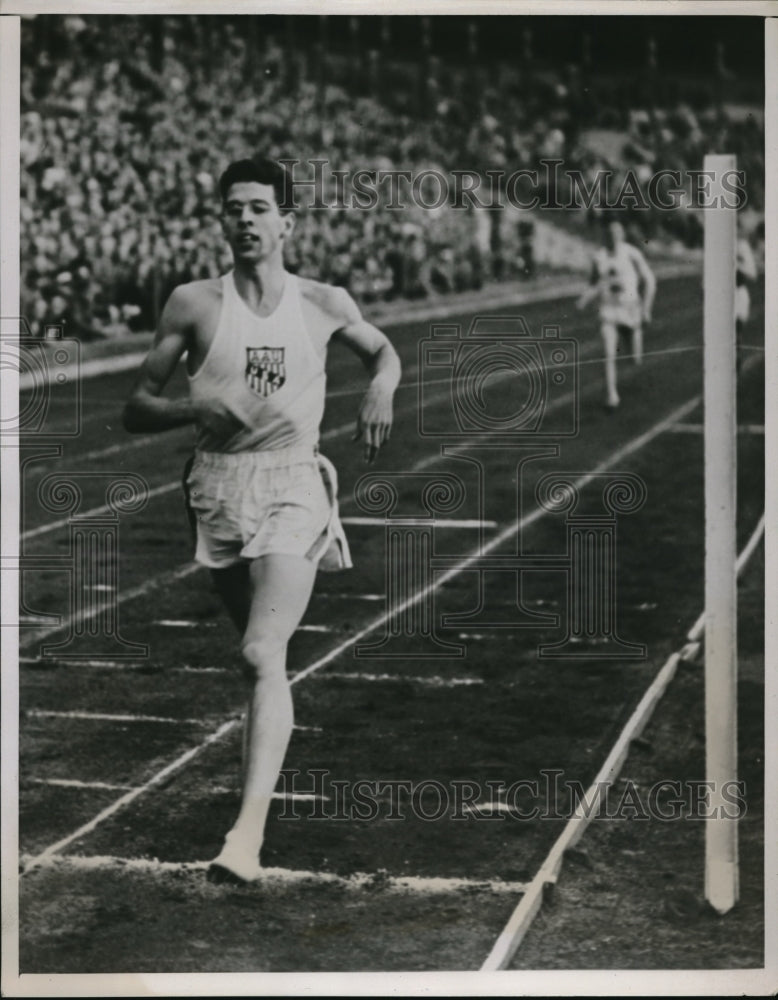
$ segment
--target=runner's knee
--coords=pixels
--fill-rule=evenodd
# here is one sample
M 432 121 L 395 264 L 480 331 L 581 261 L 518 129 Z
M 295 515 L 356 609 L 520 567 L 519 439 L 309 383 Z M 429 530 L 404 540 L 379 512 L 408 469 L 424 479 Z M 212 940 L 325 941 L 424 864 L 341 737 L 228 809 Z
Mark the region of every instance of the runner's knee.
M 254 637 L 243 642 L 242 651 L 245 671 L 251 680 L 267 679 L 275 673 L 280 673 L 285 676 L 285 658 L 286 642 L 285 638 L 271 633 L 262 636 Z

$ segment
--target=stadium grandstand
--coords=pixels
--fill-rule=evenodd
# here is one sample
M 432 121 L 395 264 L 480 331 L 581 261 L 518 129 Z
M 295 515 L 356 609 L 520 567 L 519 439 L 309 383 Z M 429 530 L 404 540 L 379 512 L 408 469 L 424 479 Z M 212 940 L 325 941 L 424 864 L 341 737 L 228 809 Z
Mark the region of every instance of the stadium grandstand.
M 228 159 L 254 152 L 306 161 L 325 157 L 331 170 L 493 171 L 534 170 L 543 158 L 561 160 L 590 184 L 606 169 L 616 183 L 630 170 L 643 186 L 657 170 L 699 167 L 703 151 L 720 145 L 735 153 L 748 178 L 748 209 L 763 210 L 763 127 L 758 80 L 728 68 L 714 17 L 701 37 L 716 68 L 703 82 L 662 66 L 663 55 L 678 65 L 680 53 L 663 38 L 637 36 L 627 41 L 642 69 L 630 86 L 616 85 L 614 60 L 620 50 L 605 17 L 593 29 L 576 30 L 577 19 L 511 18 L 515 59 L 487 18 L 305 17 L 26 17 L 23 25 L 21 163 L 23 309 L 34 331 L 66 319 L 70 333 L 86 339 L 151 328 L 170 290 L 182 281 L 217 275 L 228 264 L 220 235 L 214 184 Z M 414 204 L 392 211 L 303 211 L 288 266 L 297 272 L 347 287 L 360 302 L 419 297 L 481 287 L 485 282 L 531 275 L 537 267 L 581 269 L 585 255 L 569 251 L 577 238 L 589 239 L 594 211 L 506 212 L 452 207 L 451 200 L 433 210 Z M 702 230 L 698 212 L 629 211 L 633 237 L 666 251 L 700 246 Z M 553 239 L 555 228 L 572 239 Z

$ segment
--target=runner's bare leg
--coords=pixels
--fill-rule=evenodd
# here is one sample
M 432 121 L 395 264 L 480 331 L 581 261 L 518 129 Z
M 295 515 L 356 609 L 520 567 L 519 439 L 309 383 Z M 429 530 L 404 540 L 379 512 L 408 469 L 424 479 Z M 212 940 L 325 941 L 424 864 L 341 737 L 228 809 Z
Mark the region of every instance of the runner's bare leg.
M 637 366 L 642 365 L 643 347 L 643 331 L 641 325 L 637 325 L 633 330 L 632 339 L 632 343 L 633 363 Z
M 617 327 L 613 324 L 606 322 L 601 325 L 601 334 L 604 346 L 605 358 L 606 405 L 611 407 L 619 405 L 619 397 L 616 384 L 616 369 L 618 337 Z
M 258 558 L 249 565 L 252 593 L 248 624 L 243 639 L 243 652 L 251 685 L 244 730 L 244 771 L 242 803 L 238 819 L 228 835 L 225 849 L 215 863 L 238 858 L 242 863 L 228 866 L 245 879 L 256 877 L 259 871 L 257 859 L 261 847 L 268 810 L 292 731 L 293 711 L 291 692 L 286 673 L 287 644 L 307 608 L 316 574 L 316 564 L 302 557 L 274 554 Z
M 251 594 L 252 590 L 249 565 L 246 561 L 221 569 L 211 569 L 211 576 L 216 590 L 223 602 L 233 622 L 242 636 L 245 632 L 248 625 L 251 603 Z

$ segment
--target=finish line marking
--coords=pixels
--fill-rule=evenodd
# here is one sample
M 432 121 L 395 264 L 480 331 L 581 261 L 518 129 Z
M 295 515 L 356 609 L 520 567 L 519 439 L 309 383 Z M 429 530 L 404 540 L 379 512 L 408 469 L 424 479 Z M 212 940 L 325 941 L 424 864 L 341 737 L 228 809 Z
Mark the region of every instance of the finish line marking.
M 266 867 L 254 885 L 271 884 L 291 885 L 308 882 L 315 882 L 362 890 L 371 888 L 403 893 L 438 894 L 479 890 L 503 894 L 524 893 L 528 883 L 450 877 L 420 876 L 392 876 L 383 871 L 372 873 L 358 872 L 345 877 L 334 873 Z M 82 871 L 111 870 L 156 874 L 206 871 L 210 861 L 172 862 L 149 858 L 123 858 L 111 856 L 95 856 L 61 855 L 48 858 L 35 866 L 50 869 L 69 867 Z M 23 864 L 31 864 L 31 859 L 27 855 L 21 859 Z M 214 887 L 214 891 L 224 891 L 222 887 Z M 251 883 L 242 891 L 251 890 Z
M 146 715 L 97 713 L 85 711 L 63 711 L 30 709 L 23 713 L 27 718 L 43 718 L 136 723 L 160 723 L 178 725 L 205 725 L 209 723 L 207 719 L 176 718 Z
M 485 683 L 483 679 L 470 677 L 458 677 L 446 678 L 438 676 L 427 677 L 398 674 L 379 674 L 340 672 L 331 672 L 324 674 L 320 674 L 317 679 L 323 681 L 331 679 L 339 679 L 354 680 L 362 682 L 406 682 L 435 687 L 450 687 L 480 685 Z
M 66 711 L 31 709 L 23 712 L 26 718 L 41 718 L 138 723 L 158 723 L 178 725 L 195 725 L 202 726 L 210 723 L 206 717 L 202 719 L 165 717 L 130 714 L 119 714 L 97 713 L 85 711 Z M 315 726 L 306 726 L 294 724 L 292 728 L 299 731 L 316 732 L 322 732 L 323 728 Z M 134 786 L 115 786 L 129 789 Z M 239 721 L 243 721 L 244 715 L 241 715 Z M 76 780 L 72 784 L 79 784 Z M 115 787 L 105 785 L 101 787 Z M 62 778 L 61 783 L 66 780 Z
M 416 519 L 403 519 L 403 523 L 410 523 L 416 525 L 432 525 L 436 528 L 495 528 L 499 525 L 494 520 L 462 519 L 446 519 L 418 518 Z M 392 518 L 362 517 L 341 517 L 341 522 L 345 525 L 351 525 L 381 527 L 385 527 Z

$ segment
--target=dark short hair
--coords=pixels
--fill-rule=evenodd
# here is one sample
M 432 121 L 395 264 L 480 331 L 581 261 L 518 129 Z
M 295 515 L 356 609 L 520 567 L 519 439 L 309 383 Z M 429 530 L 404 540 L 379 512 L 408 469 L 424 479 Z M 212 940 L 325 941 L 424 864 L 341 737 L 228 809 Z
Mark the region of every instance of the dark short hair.
M 226 200 L 230 187 L 236 183 L 255 182 L 273 187 L 277 204 L 281 212 L 291 211 L 293 207 L 290 202 L 291 194 L 287 171 L 281 163 L 263 156 L 259 155 L 230 163 L 219 179 L 219 189 L 222 201 Z

